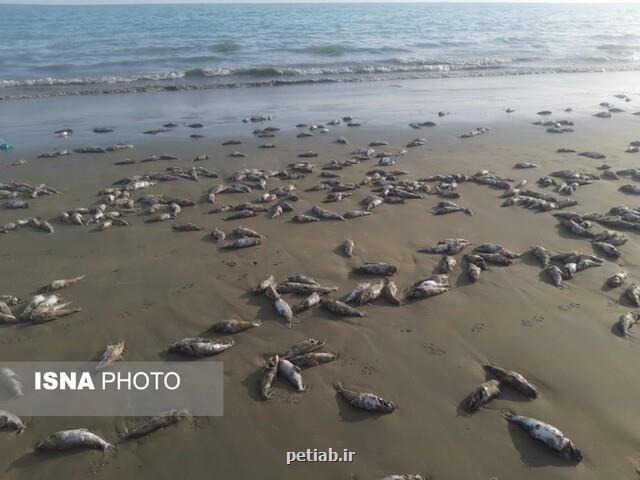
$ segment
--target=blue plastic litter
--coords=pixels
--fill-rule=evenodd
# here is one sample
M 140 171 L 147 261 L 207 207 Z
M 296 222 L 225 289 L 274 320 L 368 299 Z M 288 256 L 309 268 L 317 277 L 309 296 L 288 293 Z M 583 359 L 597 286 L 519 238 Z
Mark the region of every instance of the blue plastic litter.
M 0 150 L 9 150 L 13 149 L 13 146 L 5 142 L 4 143 L 0 143 Z

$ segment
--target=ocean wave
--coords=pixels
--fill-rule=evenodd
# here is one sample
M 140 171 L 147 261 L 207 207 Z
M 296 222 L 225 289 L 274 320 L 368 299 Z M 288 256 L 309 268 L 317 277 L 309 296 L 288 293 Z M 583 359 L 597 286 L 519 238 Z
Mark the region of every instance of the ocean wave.
M 346 47 L 341 44 L 326 44 L 322 45 L 307 46 L 304 50 L 306 53 L 310 53 L 318 55 L 329 56 L 343 56 L 346 52 Z
M 242 49 L 242 45 L 233 41 L 229 40 L 224 40 L 226 41 L 219 42 L 212 45 L 211 48 L 213 50 L 220 53 L 228 53 L 237 51 Z
M 457 77 L 482 77 L 520 75 L 541 75 L 565 73 L 582 73 L 612 71 L 640 71 L 640 65 L 620 65 L 608 68 L 597 66 L 532 67 L 510 66 L 508 59 L 488 61 L 453 64 L 430 63 L 424 60 L 403 65 L 365 65 L 335 68 L 292 68 L 198 69 L 131 76 L 112 76 L 60 79 L 50 78 L 23 80 L 0 80 L 0 89 L 6 89 L 4 94 L 0 91 L 0 100 L 59 96 L 195 90 L 280 86 L 325 83 L 360 82 Z

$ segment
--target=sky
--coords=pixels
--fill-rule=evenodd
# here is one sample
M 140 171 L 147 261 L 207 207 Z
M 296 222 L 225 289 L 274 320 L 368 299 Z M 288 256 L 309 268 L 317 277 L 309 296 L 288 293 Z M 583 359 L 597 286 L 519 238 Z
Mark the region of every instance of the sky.
M 46 5 L 69 4 L 148 4 L 167 3 L 178 4 L 201 3 L 224 3 L 228 4 L 239 3 L 552 3 L 575 4 L 590 3 L 609 4 L 619 3 L 636 4 L 640 4 L 640 0 L 530 0 L 0 0 L 0 4 L 39 4 Z

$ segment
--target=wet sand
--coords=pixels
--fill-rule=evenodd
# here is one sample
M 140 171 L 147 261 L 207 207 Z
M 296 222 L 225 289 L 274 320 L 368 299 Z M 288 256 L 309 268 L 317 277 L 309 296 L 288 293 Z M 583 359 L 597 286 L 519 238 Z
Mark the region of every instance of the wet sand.
M 465 181 L 458 188 L 462 198 L 453 201 L 474 210 L 474 214 L 432 215 L 431 209 L 440 199 L 435 196 L 377 208 L 371 216 L 342 222 L 290 223 L 291 216 L 317 205 L 339 212 L 351 211 L 371 190 L 364 186 L 342 202 L 323 205 L 324 192 L 303 192 L 318 181 L 319 168 L 301 181 L 270 180 L 268 189 L 294 182 L 301 195 L 293 213 L 272 221 L 265 215 L 227 223 L 205 203 L 184 209 L 175 222 L 200 224 L 203 232 L 172 232 L 170 222 L 146 224 L 142 215 L 128 215 L 129 226 L 98 232 L 53 221 L 56 231 L 51 235 L 26 229 L 1 236 L 0 292 L 26 298 L 49 280 L 87 274 L 86 280 L 61 293 L 85 311 L 44 325 L 0 329 L 2 360 L 85 360 L 95 358 L 108 343 L 127 341 L 126 360 L 161 360 L 161 348 L 178 339 L 203 333 L 212 323 L 226 318 L 263 319 L 263 325 L 236 336 L 238 346 L 212 359 L 225 361 L 225 416 L 181 424 L 122 446 L 106 458 L 94 451 L 52 456 L 31 454 L 34 443 L 62 428 L 86 427 L 110 440 L 135 418 L 33 418 L 20 438 L 1 432 L 0 470 L 6 479 L 133 478 L 218 477 L 280 479 L 373 479 L 392 473 L 420 473 L 435 479 L 573 479 L 634 478 L 640 465 L 637 374 L 638 342 L 615 335 L 611 326 L 632 307 L 622 297 L 625 288 L 603 290 L 603 282 L 623 265 L 632 282 L 640 276 L 638 235 L 630 231 L 620 259 L 580 273 L 562 289 L 555 288 L 528 255 L 508 267 L 492 267 L 473 285 L 459 267 L 451 275 L 452 289 L 443 295 L 394 308 L 380 301 L 363 308 L 366 318 L 340 319 L 318 308 L 301 314 L 288 330 L 264 296 L 250 296 L 247 292 L 270 273 L 280 279 L 303 272 L 347 294 L 360 280 L 350 270 L 364 261 L 386 261 L 400 267 L 395 279 L 401 289 L 430 274 L 440 257 L 416 252 L 446 237 L 462 237 L 474 243 L 493 242 L 520 253 L 537 243 L 555 252 L 578 250 L 592 254 L 592 246 L 584 239 L 559 231 L 552 213 L 535 213 L 520 207 L 500 208 L 502 191 Z M 614 170 L 638 166 L 638 154 L 623 153 L 630 141 L 639 139 L 640 92 L 615 88 L 614 77 L 602 75 L 602 86 L 582 93 L 580 109 L 559 91 L 529 92 L 527 83 L 515 81 L 482 100 L 474 112 L 455 108 L 474 93 L 455 94 L 453 87 L 439 105 L 415 104 L 406 91 L 438 89 L 435 82 L 408 82 L 394 95 L 406 99 L 400 108 L 366 116 L 363 106 L 375 102 L 382 86 L 360 86 L 358 96 L 335 90 L 339 105 L 310 104 L 313 114 L 283 113 L 262 124 L 243 124 L 239 119 L 252 113 L 271 114 L 263 103 L 251 111 L 247 100 L 237 116 L 203 114 L 192 91 L 174 95 L 171 101 L 192 114 L 178 118 L 174 113 L 136 122 L 136 112 L 121 109 L 118 117 L 108 110 L 102 122 L 66 109 L 56 121 L 54 113 L 13 120 L 13 131 L 36 139 L 33 146 L 0 153 L 1 181 L 48 183 L 62 194 L 33 200 L 29 211 L 0 210 L 0 224 L 31 215 L 55 220 L 61 211 L 97 203 L 96 192 L 123 177 L 178 166 L 201 165 L 225 177 L 244 167 L 283 169 L 305 150 L 318 151 L 317 167 L 378 139 L 390 142 L 383 150 L 397 152 L 416 136 L 429 139 L 426 146 L 410 149 L 391 170 L 407 170 L 409 178 L 487 170 L 527 182 L 533 190 L 552 193 L 535 185 L 537 179 L 557 169 L 579 169 L 596 174 L 601 161 L 555 151 L 561 147 L 602 152 Z M 260 401 L 256 381 L 265 357 L 309 337 L 327 338 L 327 350 L 340 354 L 337 361 L 302 372 L 310 390 L 299 395 L 282 379 L 277 380 L 272 401 Z M 481 364 L 488 361 L 516 370 L 541 387 L 540 398 L 528 401 L 509 391 L 470 417 L 458 405 L 485 377 Z M 503 409 L 544 420 L 563 430 L 582 450 L 585 460 L 577 466 L 560 458 L 499 417 Z M 581 204 L 569 210 L 603 213 L 619 203 L 635 208 L 638 200 L 617 190 L 626 179 L 581 186 L 571 197 Z M 382 417 L 354 410 L 334 394 L 333 384 L 339 380 L 351 387 L 375 392 L 399 404 L 399 411 Z M 262 246 L 239 251 L 222 251 L 206 234 L 216 226 L 227 232 L 242 224 L 267 236 Z M 357 451 L 353 463 L 285 465 L 285 451 L 330 447 Z M 138 192 L 198 199 L 222 179 L 166 182 Z M 137 147 L 117 153 L 35 159 L 46 150 L 130 141 Z M 296 139 L 296 122 L 320 123 L 352 113 L 368 123 L 356 129 L 341 125 L 311 138 Z M 180 126 L 167 137 L 139 134 L 169 121 L 189 122 L 204 122 L 206 139 L 188 139 L 193 130 Z M 535 113 L 547 108 L 555 112 L 550 118 L 574 120 L 575 132 L 555 136 L 530 122 L 549 119 Z M 340 171 L 342 181 L 359 182 L 376 164 L 373 159 Z M 141 159 L 152 153 L 176 154 L 181 160 L 113 166 L 121 158 Z M 606 120 L 593 117 L 605 100 L 627 110 Z M 218 204 L 255 200 L 259 193 L 218 195 Z M 356 241 L 355 256 L 349 260 L 335 250 L 346 237 Z M 283 128 L 273 139 L 255 138 L 250 130 L 267 126 Z M 4 109 L 29 111 L 48 99 L 0 105 Z M 457 136 L 479 125 L 491 129 L 485 134 L 464 141 Z M 77 132 L 66 141 L 53 137 L 52 131 L 69 126 Z M 414 130 L 407 126 L 412 120 L 433 120 L 439 126 Z M 86 132 L 103 124 L 115 127 L 117 132 L 98 136 Z M 523 160 L 537 163 L 539 169 L 515 170 L 512 165 Z M 627 104 L 613 97 L 612 92 L 629 94 L 634 100 Z M 220 146 L 229 138 L 242 139 L 243 145 Z M 190 159 L 205 152 L 211 159 L 193 164 Z M 247 153 L 245 160 L 228 157 L 235 149 Z M 275 150 L 258 149 L 265 141 L 277 144 Z M 21 167 L 8 166 L 21 157 L 29 161 Z M 350 145 L 336 145 L 338 135 L 349 139 Z M 504 108 L 516 104 L 517 111 L 506 115 Z M 438 109 L 452 114 L 438 119 Z M 303 298 L 287 295 L 292 304 Z

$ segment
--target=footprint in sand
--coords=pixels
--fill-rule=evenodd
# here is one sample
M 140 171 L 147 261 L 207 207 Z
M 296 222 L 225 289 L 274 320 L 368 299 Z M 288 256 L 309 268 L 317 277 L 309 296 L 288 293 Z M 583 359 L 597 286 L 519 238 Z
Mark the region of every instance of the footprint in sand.
M 477 323 L 473 325 L 472 330 L 473 333 L 478 333 L 482 332 L 485 326 L 485 324 L 483 323 Z
M 442 356 L 446 355 L 446 350 L 443 349 L 437 346 L 432 343 L 427 343 L 423 344 L 423 349 L 426 349 L 428 354 L 435 356 Z
M 578 308 L 582 305 L 575 303 L 572 303 L 568 304 L 558 305 L 557 309 L 564 311 L 570 311 L 574 309 Z
M 371 366 L 363 366 L 361 370 L 361 374 L 367 376 L 373 375 L 374 371 L 375 373 L 375 368 Z
M 522 320 L 522 325 L 526 327 L 533 327 L 537 325 L 541 325 L 544 321 L 545 317 L 540 315 L 536 315 L 530 319 Z

